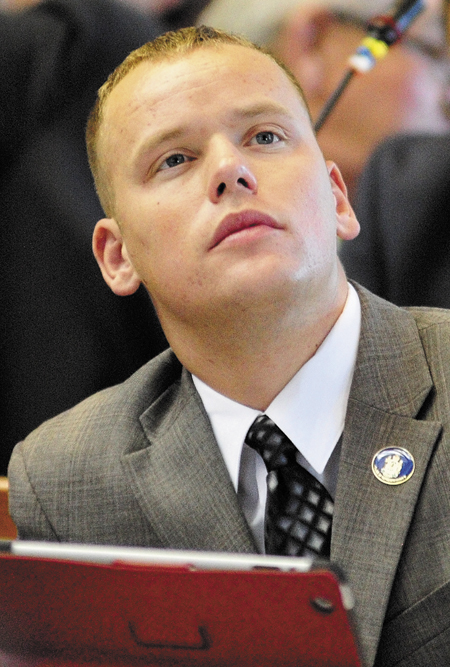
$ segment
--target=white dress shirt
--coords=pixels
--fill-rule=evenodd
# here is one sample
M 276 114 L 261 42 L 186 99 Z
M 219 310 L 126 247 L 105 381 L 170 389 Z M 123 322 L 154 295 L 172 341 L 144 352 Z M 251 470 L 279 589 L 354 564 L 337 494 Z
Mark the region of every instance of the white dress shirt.
M 295 445 L 303 457 L 303 465 L 326 486 L 333 498 L 335 493 L 339 456 L 336 446 L 343 431 L 348 400 L 355 364 L 359 339 L 361 315 L 359 299 L 353 287 L 349 285 L 348 295 L 344 309 L 334 326 L 314 355 L 296 374 L 271 403 L 265 412 Z M 193 375 L 193 380 L 212 425 L 214 433 L 243 510 L 260 550 L 264 553 L 264 515 L 267 491 L 266 486 L 267 470 L 261 457 L 251 448 L 244 444 L 245 437 L 252 423 L 261 412 L 236 402 L 217 392 Z

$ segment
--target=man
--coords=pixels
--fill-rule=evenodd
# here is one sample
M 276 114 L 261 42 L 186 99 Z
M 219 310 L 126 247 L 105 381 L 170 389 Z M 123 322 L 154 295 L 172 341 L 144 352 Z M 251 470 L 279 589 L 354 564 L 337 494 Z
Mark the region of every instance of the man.
M 354 78 L 318 134 L 318 141 L 325 155 L 338 163 L 353 202 L 359 177 L 371 153 L 382 140 L 397 132 L 444 132 L 450 129 L 449 119 L 441 105 L 448 95 L 448 80 L 442 0 L 427 0 L 425 9 L 412 25 L 405 36 L 371 72 Z M 313 119 L 317 119 L 324 106 L 337 87 L 348 67 L 348 60 L 358 47 L 366 32 L 367 23 L 374 15 L 387 13 L 394 3 L 390 0 L 249 0 L 244 4 L 237 0 L 213 0 L 199 18 L 200 22 L 245 36 L 257 43 L 270 48 L 294 73 L 302 85 Z
M 356 615 L 364 665 L 444 665 L 450 656 L 448 598 L 450 576 L 448 479 L 450 467 L 448 394 L 450 317 L 447 312 L 401 310 L 348 283 L 336 254 L 336 237 L 350 241 L 359 228 L 337 165 L 324 159 L 316 141 L 304 100 L 294 79 L 271 58 L 244 41 L 206 28 L 187 30 L 163 37 L 131 54 L 104 85 L 87 129 L 90 161 L 106 217 L 97 223 L 93 247 L 105 280 L 117 295 L 131 294 L 143 282 L 150 294 L 171 347 L 123 384 L 100 393 L 44 425 L 15 448 L 9 469 L 11 513 L 21 538 L 240 552 L 263 551 L 267 543 L 263 534 L 265 498 L 270 509 L 278 488 L 265 486 L 266 469 L 247 430 L 269 418 L 286 434 L 297 461 L 288 469 L 310 471 L 335 502 L 330 557 L 345 569 L 357 599 Z M 391 469 L 398 460 L 408 468 L 407 475 Z M 286 446 L 286 437 L 276 431 L 277 446 Z M 291 481 L 275 472 L 281 489 Z M 294 538 L 290 532 L 285 553 L 290 553 Z M 287 530 L 301 526 L 296 518 Z

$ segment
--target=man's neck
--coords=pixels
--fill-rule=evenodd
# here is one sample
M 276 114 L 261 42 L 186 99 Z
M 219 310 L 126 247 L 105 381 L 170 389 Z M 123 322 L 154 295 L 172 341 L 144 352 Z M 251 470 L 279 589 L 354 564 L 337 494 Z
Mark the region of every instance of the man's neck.
M 201 328 L 197 322 L 194 330 L 184 332 L 182 336 L 168 337 L 175 353 L 186 368 L 212 388 L 231 399 L 263 412 L 277 395 L 299 370 L 315 353 L 334 325 L 343 310 L 347 294 L 347 285 L 346 281 L 329 305 L 318 317 L 306 322 L 290 313 L 274 318 L 273 314 L 265 319 L 254 308 L 248 316 L 220 321 L 213 317 Z

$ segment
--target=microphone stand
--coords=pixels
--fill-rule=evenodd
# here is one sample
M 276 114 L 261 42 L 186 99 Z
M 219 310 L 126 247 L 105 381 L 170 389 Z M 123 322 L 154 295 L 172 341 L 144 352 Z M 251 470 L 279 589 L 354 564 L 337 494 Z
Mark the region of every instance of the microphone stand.
M 354 75 L 367 73 L 375 66 L 376 62 L 386 56 L 390 47 L 399 41 L 411 24 L 425 8 L 424 0 L 399 0 L 388 14 L 374 17 L 369 23 L 367 29 L 367 34 L 355 52 L 349 59 L 348 63 L 349 67 L 341 81 L 324 106 L 314 126 L 315 132 L 319 131 Z

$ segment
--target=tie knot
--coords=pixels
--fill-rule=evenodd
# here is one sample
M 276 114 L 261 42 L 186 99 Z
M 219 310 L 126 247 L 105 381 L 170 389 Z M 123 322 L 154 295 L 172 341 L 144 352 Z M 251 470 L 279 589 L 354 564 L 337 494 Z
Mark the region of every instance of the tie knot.
M 260 415 L 255 420 L 251 426 L 246 436 L 245 443 L 259 453 L 263 459 L 268 471 L 271 471 L 295 462 L 297 450 L 293 444 L 287 437 L 267 415 Z

